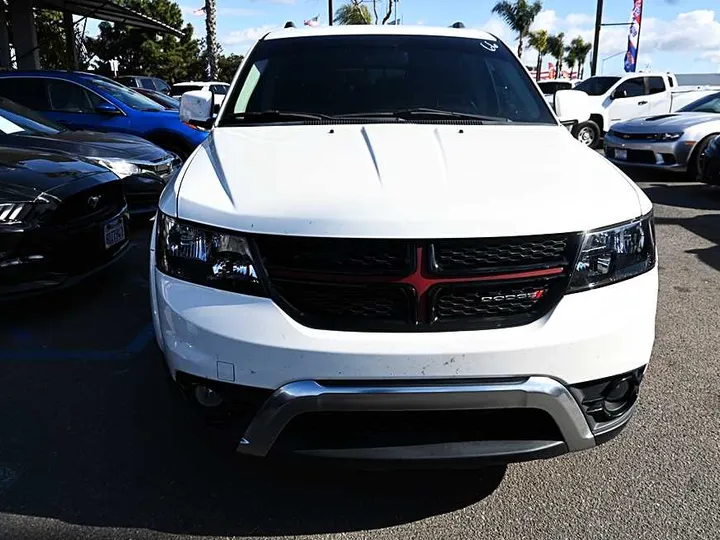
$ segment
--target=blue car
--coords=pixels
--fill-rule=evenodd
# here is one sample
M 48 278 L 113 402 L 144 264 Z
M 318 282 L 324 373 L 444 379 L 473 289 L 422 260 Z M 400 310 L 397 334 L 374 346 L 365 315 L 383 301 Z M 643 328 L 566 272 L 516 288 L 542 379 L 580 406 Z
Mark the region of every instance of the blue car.
M 206 131 L 182 122 L 177 111 L 167 110 L 161 105 L 131 89 L 103 76 L 80 72 L 42 71 L 14 72 L 0 72 L 0 95 L 42 113 L 46 117 L 73 130 L 83 130 L 125 133 L 140 136 L 185 159 L 207 136 Z

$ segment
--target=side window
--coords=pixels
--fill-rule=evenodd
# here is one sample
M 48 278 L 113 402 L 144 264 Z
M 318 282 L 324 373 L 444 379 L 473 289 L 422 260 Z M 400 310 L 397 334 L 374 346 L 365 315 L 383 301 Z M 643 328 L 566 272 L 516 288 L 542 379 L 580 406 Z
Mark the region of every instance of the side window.
M 631 98 L 645 95 L 645 91 L 644 78 L 640 77 L 636 77 L 625 81 L 616 89 L 615 94 L 619 97 Z
M 163 80 L 159 79 L 153 79 L 155 85 L 155 89 L 161 92 L 168 92 L 170 88 Z
M 39 78 L 0 78 L 0 96 L 4 97 L 26 107 L 36 110 L 42 111 L 50 109 L 47 91 L 44 80 Z
M 150 78 L 141 78 L 140 81 L 141 87 L 147 89 L 154 90 L 155 86 L 152 79 Z
M 664 79 L 661 77 L 648 77 L 648 86 L 650 95 L 664 92 L 666 89 Z
M 48 86 L 52 110 L 57 111 L 77 113 L 88 113 L 94 111 L 87 93 L 82 87 L 76 84 L 60 80 L 48 80 Z

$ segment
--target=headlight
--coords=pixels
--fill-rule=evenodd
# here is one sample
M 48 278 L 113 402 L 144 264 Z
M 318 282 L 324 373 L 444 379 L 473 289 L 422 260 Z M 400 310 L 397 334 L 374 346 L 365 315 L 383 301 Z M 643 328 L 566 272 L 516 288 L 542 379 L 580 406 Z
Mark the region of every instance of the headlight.
M 24 218 L 30 214 L 34 207 L 33 203 L 27 202 L 23 202 L 19 203 L 0 203 L 0 223 L 4 224 L 21 222 Z
M 244 236 L 216 230 L 207 227 L 179 221 L 159 212 L 157 226 L 156 263 L 159 270 L 168 275 L 197 284 L 229 291 L 265 297 L 265 292 L 257 274 L 256 267 L 248 240 Z
M 90 157 L 89 159 L 94 162 L 109 169 L 121 179 L 131 175 L 140 173 L 142 169 L 136 165 L 126 160 L 118 158 L 98 158 Z
M 652 269 L 656 263 L 656 251 L 652 215 L 648 214 L 642 218 L 620 225 L 586 233 L 583 240 L 582 247 L 573 272 L 568 292 L 575 292 L 607 285 L 637 276 Z
M 683 134 L 683 132 L 677 132 L 675 133 L 663 133 L 656 135 L 656 138 L 661 141 L 675 141 L 681 138 Z

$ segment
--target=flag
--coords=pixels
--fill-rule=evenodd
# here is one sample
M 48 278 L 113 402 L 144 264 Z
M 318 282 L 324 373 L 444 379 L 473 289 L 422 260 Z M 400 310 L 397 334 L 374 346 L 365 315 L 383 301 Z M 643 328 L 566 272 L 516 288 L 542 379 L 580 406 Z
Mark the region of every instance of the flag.
M 642 15 L 643 5 L 643 0 L 633 0 L 634 4 L 631 16 L 628 38 L 628 48 L 625 57 L 624 66 L 625 72 L 635 72 L 637 65 L 638 49 Z
M 316 15 L 316 16 L 308 20 L 304 20 L 304 25 L 307 26 L 315 27 L 320 25 L 319 20 L 319 15 Z
M 197 16 L 205 15 L 206 13 L 206 8 L 204 5 L 203 7 L 193 11 L 193 15 L 199 15 Z

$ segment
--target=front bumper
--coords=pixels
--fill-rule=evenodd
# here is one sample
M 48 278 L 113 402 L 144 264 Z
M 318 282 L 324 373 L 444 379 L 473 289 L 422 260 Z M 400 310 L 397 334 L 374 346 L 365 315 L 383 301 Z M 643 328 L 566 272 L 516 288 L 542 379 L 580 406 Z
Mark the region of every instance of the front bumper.
M 124 208 L 123 211 L 110 218 L 76 227 L 62 227 L 57 230 L 53 227 L 40 228 L 29 232 L 21 231 L 3 233 L 18 237 L 13 242 L 13 248 L 0 262 L 0 300 L 10 300 L 70 287 L 103 270 L 117 261 L 126 254 L 130 247 L 129 236 L 129 216 Z M 122 219 L 125 235 L 125 240 L 107 249 L 99 248 L 105 224 Z
M 688 141 L 683 135 L 678 141 L 664 142 L 625 140 L 607 133 L 604 139 L 605 156 L 613 163 L 621 167 L 633 167 L 659 169 L 683 173 L 687 171 L 689 159 L 697 141 Z M 617 159 L 616 150 L 627 150 L 627 159 Z

